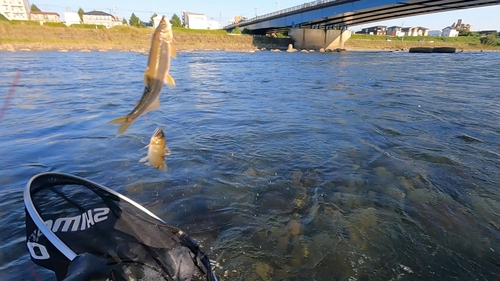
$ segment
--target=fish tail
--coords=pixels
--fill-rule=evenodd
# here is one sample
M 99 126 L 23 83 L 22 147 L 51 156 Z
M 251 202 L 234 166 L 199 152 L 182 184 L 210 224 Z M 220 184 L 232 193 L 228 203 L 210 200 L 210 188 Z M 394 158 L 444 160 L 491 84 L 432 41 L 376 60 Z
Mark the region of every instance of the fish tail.
M 162 162 L 162 163 L 158 168 L 158 170 L 165 172 L 166 172 L 168 171 L 168 167 L 166 163 L 167 162 Z
M 118 136 L 124 133 L 132 123 L 133 121 L 128 118 L 128 116 L 124 116 L 115 119 L 107 123 L 112 124 L 119 124 L 120 126 L 118 130 L 117 136 Z

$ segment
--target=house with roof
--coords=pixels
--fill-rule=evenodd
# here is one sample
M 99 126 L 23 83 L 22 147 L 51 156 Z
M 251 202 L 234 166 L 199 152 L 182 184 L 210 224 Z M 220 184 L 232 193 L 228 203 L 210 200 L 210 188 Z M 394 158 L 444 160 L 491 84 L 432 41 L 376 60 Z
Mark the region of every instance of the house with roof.
M 182 15 L 183 21 L 185 27 L 191 29 L 208 29 L 208 21 L 206 15 L 201 13 L 195 13 L 184 11 L 182 11 Z
M 363 28 L 360 33 L 362 34 L 379 35 L 386 35 L 386 31 L 387 27 L 385 26 L 372 26 L 374 27 Z
M 442 31 L 441 36 L 446 37 L 458 37 L 459 31 L 458 31 L 453 27 L 449 26 L 442 29 Z
M 428 36 L 429 29 L 424 27 L 417 27 L 417 36 Z
M 404 36 L 404 34 L 401 26 L 392 26 L 387 28 L 386 33 L 387 35 L 392 36 L 400 37 Z
M 42 24 L 45 22 L 61 22 L 61 19 L 59 14 L 55 12 L 34 11 L 31 11 L 30 14 L 30 20 L 33 21 L 38 21 Z
M 119 25 L 122 25 L 122 23 L 119 19 L 119 18 L 112 15 L 108 13 L 100 11 L 95 11 L 94 9 L 94 11 L 83 13 L 83 23 L 86 24 L 102 25 L 107 27 L 108 28 Z

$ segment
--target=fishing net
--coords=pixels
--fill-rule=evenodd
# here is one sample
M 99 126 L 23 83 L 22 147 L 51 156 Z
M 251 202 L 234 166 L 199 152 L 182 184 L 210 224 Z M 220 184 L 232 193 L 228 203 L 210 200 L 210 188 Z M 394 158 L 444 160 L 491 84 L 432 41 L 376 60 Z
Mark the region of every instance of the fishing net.
M 28 184 L 24 193 L 26 216 L 26 229 L 27 245 L 33 262 L 55 272 L 57 280 L 63 280 L 67 274 L 70 263 L 80 254 L 88 253 L 96 257 L 110 268 L 112 273 L 112 280 L 217 280 L 211 271 L 209 259 L 197 243 L 179 229 L 168 225 L 162 220 L 137 203 L 126 197 L 105 187 L 78 177 L 57 173 L 43 173 L 33 177 Z

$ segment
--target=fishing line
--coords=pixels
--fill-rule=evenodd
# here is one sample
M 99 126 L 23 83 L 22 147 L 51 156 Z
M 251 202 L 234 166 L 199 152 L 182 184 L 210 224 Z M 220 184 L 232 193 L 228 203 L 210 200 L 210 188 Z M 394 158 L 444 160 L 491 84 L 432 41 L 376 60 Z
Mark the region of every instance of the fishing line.
M 1 110 L 0 111 L 0 122 L 1 122 L 10 102 L 10 100 L 12 97 L 14 93 L 16 87 L 21 75 L 21 72 L 18 70 L 15 77 L 13 82 L 9 90 L 6 98 Z

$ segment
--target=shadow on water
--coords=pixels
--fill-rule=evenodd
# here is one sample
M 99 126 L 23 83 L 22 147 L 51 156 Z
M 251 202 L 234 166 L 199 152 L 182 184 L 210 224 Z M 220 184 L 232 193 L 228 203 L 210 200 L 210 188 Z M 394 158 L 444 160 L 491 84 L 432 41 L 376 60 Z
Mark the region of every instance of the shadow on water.
M 22 237 L 22 213 L 21 188 L 32 175 L 44 171 L 56 171 L 74 174 L 110 187 L 139 202 L 170 223 L 183 229 L 199 241 L 218 265 L 215 270 L 222 279 L 259 280 L 500 280 L 500 218 L 499 163 L 500 129 L 498 122 L 498 97 L 492 94 L 500 85 L 494 71 L 500 67 L 499 54 L 467 54 L 439 56 L 439 62 L 404 53 L 277 54 L 269 52 L 243 53 L 203 52 L 181 53 L 172 63 L 172 74 L 178 87 L 162 92 L 160 109 L 135 122 L 122 137 L 114 138 L 116 127 L 105 125 L 109 121 L 128 112 L 139 96 L 146 57 L 130 53 L 46 53 L 38 55 L 24 53 L 0 54 L 7 74 L 21 60 L 34 67 L 27 71 L 0 128 L 0 153 L 7 156 L 3 161 L 0 194 L 4 199 L 0 205 L 3 242 L 0 253 L 1 280 L 18 279 L 26 273 L 29 262 Z M 172 155 L 167 158 L 169 173 L 161 173 L 139 162 L 151 133 L 158 126 L 162 126 Z M 67 81 L 57 81 L 68 69 L 53 61 L 69 61 L 77 66 Z M 0 92 L 12 76 L 0 74 Z M 462 66 L 473 76 L 453 76 Z M 102 69 L 122 69 L 116 74 Z M 71 94 L 63 89 L 75 87 Z

